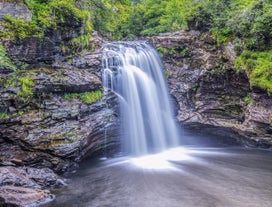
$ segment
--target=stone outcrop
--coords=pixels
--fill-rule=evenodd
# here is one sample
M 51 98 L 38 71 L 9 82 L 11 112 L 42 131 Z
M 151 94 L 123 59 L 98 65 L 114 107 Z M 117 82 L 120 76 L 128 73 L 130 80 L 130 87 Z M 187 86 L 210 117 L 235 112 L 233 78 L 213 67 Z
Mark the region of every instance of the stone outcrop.
M 7 207 L 17 207 L 34 206 L 38 206 L 38 205 L 52 201 L 54 197 L 48 190 L 34 189 L 16 186 L 0 186 L 0 206 Z
M 13 167 L 11 166 L 3 167 L 4 166 L 0 167 L 0 180 L 1 186 L 6 186 L 10 185 L 15 186 L 19 186 L 29 188 L 34 188 L 43 189 L 47 187 L 51 187 L 56 186 L 56 187 L 64 185 L 64 181 L 61 179 L 53 171 L 48 168 L 44 168 L 40 169 L 28 167 Z
M 116 149 L 118 145 L 118 120 L 115 107 L 113 104 L 114 96 L 103 97 L 91 103 L 87 103 L 78 98 L 65 97 L 68 94 L 79 94 L 102 90 L 101 79 L 86 68 L 78 69 L 70 65 L 69 67 L 56 69 L 42 68 L 11 74 L 1 74 L 3 78 L 0 93 L 1 98 L 0 105 L 1 112 L 7 116 L 0 119 L 0 167 L 0 191 L 0 203 L 4 206 L 26 206 L 30 204 L 50 201 L 54 198 L 45 188 L 51 188 L 59 185 L 59 178 L 51 171 L 53 170 L 58 173 L 62 173 L 73 170 L 77 167 L 79 161 L 85 157 L 97 155 L 107 156 L 113 153 Z M 22 79 L 34 82 L 25 88 L 32 93 L 24 94 Z M 88 58 L 92 55 L 88 53 Z
M 84 92 L 101 91 L 102 87 L 100 79 L 87 70 L 71 69 L 43 69 L 45 68 L 20 73 L 17 77 L 13 77 L 12 81 L 16 85 L 10 86 L 3 86 L 0 92 L 1 100 L 0 108 L 7 113 L 7 118 L 1 119 L 0 126 L 2 143 L 0 142 L 1 148 L 7 148 L 8 155 L 2 154 L 2 164 L 11 163 L 15 160 L 21 165 L 28 165 L 37 167 L 42 166 L 51 168 L 58 172 L 63 172 L 72 167 L 87 153 L 95 153 L 109 147 L 108 142 L 110 145 L 116 142 L 117 130 L 117 123 L 114 109 L 108 107 L 107 98 L 105 97 L 93 103 L 85 103 L 81 99 L 65 97 L 65 94 L 74 93 L 79 94 Z M 15 82 L 26 77 L 31 80 L 34 84 L 28 88 L 33 93 L 28 97 L 19 94 L 22 90 L 22 84 Z M 105 142 L 104 134 L 106 130 L 113 136 Z M 8 145 L 13 145 L 12 149 Z M 20 156 L 23 152 L 24 156 Z
M 96 58 L 101 58 L 96 54 L 89 53 L 85 56 L 79 57 L 90 63 L 82 64 L 77 63 L 78 69 L 72 64 L 56 62 L 54 68 L 40 68 L 8 74 L 1 74 L 0 105 L 1 113 L 6 115 L 0 119 L 0 166 L 4 166 L 9 172 L 6 180 L 0 180 L 1 192 L 3 192 L 0 196 L 2 202 L 6 203 L 5 205 L 10 202 L 19 206 L 26 206 L 17 202 L 16 197 L 30 196 L 29 201 L 33 203 L 40 202 L 40 200 L 48 200 L 52 196 L 45 190 L 40 189 L 40 186 L 50 188 L 55 186 L 54 182 L 47 178 L 46 179 L 47 186 L 43 186 L 39 178 L 24 176 L 25 171 L 19 167 L 29 166 L 27 172 L 33 171 L 38 168 L 49 168 L 58 173 L 62 173 L 73 170 L 77 167 L 79 161 L 85 157 L 98 155 L 103 156 L 107 156 L 113 153 L 118 147 L 118 132 L 119 134 L 117 109 L 114 103 L 115 97 L 111 95 L 99 98 L 93 102 L 89 103 L 78 97 L 69 96 L 69 94 L 79 94 L 83 95 L 87 92 L 98 92 L 102 93 L 102 87 L 101 78 L 94 73 L 100 74 L 97 67 L 101 60 Z M 6 183 L 19 182 L 14 184 L 22 187 L 19 188 L 13 188 Z M 6 193 L 13 191 L 17 196 L 10 197 Z M 91 66 L 94 62 L 94 68 Z
M 97 32 L 92 33 L 87 46 L 75 45 L 71 43 L 73 39 L 81 35 L 82 25 L 71 22 L 58 24 L 53 28 L 45 30 L 43 38 L 29 37 L 18 40 L 6 40 L 1 42 L 5 49 L 7 55 L 17 68 L 17 72 L 0 66 L 0 194 L 0 206 L 34 206 L 55 199 L 48 189 L 61 186 L 64 182 L 54 173 L 63 173 L 74 170 L 82 159 L 88 156 L 107 156 L 113 153 L 118 147 L 118 122 L 117 109 L 114 103 L 115 97 L 111 95 L 103 96 L 103 91 L 101 79 L 101 54 L 99 50 L 104 42 Z M 30 21 L 33 16 L 25 5 L 20 3 L 0 3 L 0 22 L 5 14 L 20 18 L 25 21 Z M 101 93 L 92 97 L 91 93 Z M 83 48 L 89 51 L 83 53 Z
M 38 168 L 21 167 L 17 167 L 17 168 L 9 166 L 10 167 L 0 167 L 0 206 L 16 206 L 21 207 L 25 206 L 36 205 L 47 202 L 51 201 L 55 197 L 47 190 L 44 188 L 56 186 L 57 187 L 63 186 L 65 184 L 63 180 L 58 177 L 53 171 L 47 168 L 37 169 Z
M 22 19 L 26 21 L 30 21 L 32 18 L 32 14 L 26 6 L 27 5 L 25 5 L 21 3 L 16 3 L 0 2 L 0 21 L 2 20 L 5 15 L 7 15 L 14 16 L 14 17 Z
M 0 163 L 5 166 L 13 165 L 51 168 L 56 172 L 64 172 L 75 167 L 83 157 L 94 153 L 109 152 L 109 146 L 113 147 L 118 141 L 117 136 L 118 132 L 116 110 L 109 101 L 115 97 L 102 97 L 91 103 L 84 102 L 79 96 L 88 96 L 87 92 L 102 92 L 101 73 L 100 69 L 101 63 L 101 54 L 99 50 L 102 46 L 103 42 L 102 38 L 94 31 L 89 41 L 88 52 L 82 53 L 76 56 L 77 51 L 81 52 L 82 48 L 70 47 L 69 41 L 81 34 L 82 25 L 71 22 L 59 24 L 55 28 L 47 29 L 42 38 L 30 37 L 19 40 L 7 40 L 0 42 L 4 47 L 9 58 L 18 68 L 19 72 L 0 70 L 0 110 L 1 114 L 0 123 L 0 145 L 2 149 Z M 9 14 L 15 17 L 19 17 L 26 21 L 31 19 L 31 13 L 23 3 L 1 3 L 0 14 Z M 105 141 L 105 132 L 113 135 Z M 68 94 L 79 94 L 73 98 L 69 98 Z M 67 45 L 66 50 L 61 47 Z M 26 20 L 23 16 L 29 16 Z
M 157 48 L 162 58 L 171 93 L 177 102 L 178 113 L 177 118 L 185 126 L 195 127 L 200 124 L 205 125 L 198 129 L 208 129 L 212 126 L 222 129 L 229 129 L 237 133 L 236 139 L 250 145 L 255 145 L 263 147 L 270 147 L 272 144 L 271 124 L 272 118 L 272 97 L 257 89 L 250 89 L 249 82 L 246 74 L 242 72 L 238 73 L 234 67 L 233 61 L 236 56 L 229 45 L 226 47 L 218 46 L 212 38 L 207 34 L 194 31 L 179 31 L 181 32 L 163 34 L 148 39 L 150 43 Z M 245 99 L 251 99 L 250 104 Z M 218 131 L 222 134 L 222 130 Z
M 245 110 L 245 119 L 244 123 L 240 126 L 239 130 L 248 137 L 251 137 L 253 140 L 253 144 L 256 144 L 264 147 L 268 147 L 271 145 L 272 129 L 272 97 L 270 96 L 265 92 L 257 89 L 253 89 L 251 96 L 251 101 L 247 106 Z

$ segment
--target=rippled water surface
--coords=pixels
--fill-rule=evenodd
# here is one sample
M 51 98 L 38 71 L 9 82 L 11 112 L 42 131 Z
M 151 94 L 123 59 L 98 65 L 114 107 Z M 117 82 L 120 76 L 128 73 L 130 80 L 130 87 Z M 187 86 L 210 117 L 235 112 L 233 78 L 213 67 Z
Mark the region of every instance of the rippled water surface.
M 45 207 L 272 207 L 272 152 L 263 150 L 249 149 L 238 147 L 218 148 L 220 147 L 189 147 L 183 148 L 179 147 L 160 154 L 137 158 L 132 158 L 126 157 L 101 160 L 86 160 L 78 171 L 68 177 L 68 186 L 55 192 L 57 198 L 53 201 Z

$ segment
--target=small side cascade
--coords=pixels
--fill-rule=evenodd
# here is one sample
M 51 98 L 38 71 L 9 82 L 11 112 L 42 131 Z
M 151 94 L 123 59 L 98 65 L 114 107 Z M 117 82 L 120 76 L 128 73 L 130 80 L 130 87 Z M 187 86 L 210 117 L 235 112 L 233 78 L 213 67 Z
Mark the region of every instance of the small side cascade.
M 155 49 L 144 42 L 117 42 L 104 45 L 103 52 L 103 84 L 106 92 L 110 91 L 116 94 L 119 100 L 120 107 L 121 127 L 121 141 L 124 152 L 133 155 L 144 155 L 150 153 L 156 153 L 179 144 L 179 136 L 178 129 L 175 122 L 172 108 L 170 103 L 170 99 L 163 73 L 160 59 Z

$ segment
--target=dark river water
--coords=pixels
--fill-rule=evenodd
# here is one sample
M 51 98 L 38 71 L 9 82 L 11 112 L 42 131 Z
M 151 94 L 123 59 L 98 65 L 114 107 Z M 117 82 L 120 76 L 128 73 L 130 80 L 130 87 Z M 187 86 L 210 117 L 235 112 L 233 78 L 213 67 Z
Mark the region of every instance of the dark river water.
M 80 168 L 75 174 L 70 174 L 67 178 L 68 186 L 54 191 L 56 198 L 52 203 L 44 205 L 44 207 L 272 207 L 272 151 L 253 149 L 238 146 L 214 145 L 199 145 L 193 144 L 169 150 L 163 153 L 139 158 L 121 157 L 108 159 L 86 160 L 82 163 Z

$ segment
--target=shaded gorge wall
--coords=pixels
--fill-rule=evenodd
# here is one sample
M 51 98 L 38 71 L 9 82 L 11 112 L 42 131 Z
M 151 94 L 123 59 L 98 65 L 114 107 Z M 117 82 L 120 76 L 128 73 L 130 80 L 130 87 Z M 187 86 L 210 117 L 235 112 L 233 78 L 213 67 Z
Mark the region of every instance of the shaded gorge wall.
M 163 60 L 165 71 L 165 76 L 167 77 L 171 94 L 176 99 L 178 113 L 177 117 L 183 126 L 199 131 L 204 130 L 215 133 L 219 135 L 228 135 L 247 145 L 270 148 L 272 143 L 272 97 L 267 92 L 257 88 L 250 88 L 247 75 L 244 71 L 239 72 L 235 69 L 234 64 L 235 55 L 231 42 L 226 46 L 219 46 L 208 34 L 195 31 L 182 31 L 174 33 L 166 33 L 148 39 L 159 52 Z

